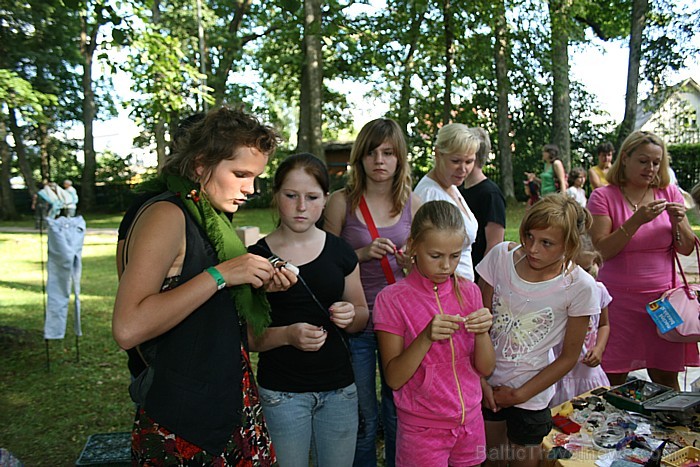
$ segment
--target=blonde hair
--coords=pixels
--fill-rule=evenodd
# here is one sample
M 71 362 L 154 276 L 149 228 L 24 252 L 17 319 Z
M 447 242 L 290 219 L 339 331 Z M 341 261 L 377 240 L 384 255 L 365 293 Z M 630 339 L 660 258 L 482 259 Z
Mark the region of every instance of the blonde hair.
M 438 131 L 435 143 L 435 149 L 442 155 L 446 155 L 470 153 L 475 153 L 479 150 L 481 142 L 480 136 L 466 125 L 458 123 L 446 124 Z
M 352 147 L 349 161 L 350 169 L 345 191 L 346 198 L 352 212 L 359 207 L 360 199 L 366 189 L 366 175 L 362 161 L 365 156 L 385 142 L 392 144 L 397 160 L 397 164 L 392 183 L 392 215 L 398 215 L 403 209 L 411 193 L 411 185 L 410 170 L 408 164 L 408 152 L 405 137 L 400 127 L 394 120 L 386 118 L 379 118 L 369 122 L 362 127 Z
M 651 144 L 660 147 L 662 151 L 662 156 L 658 172 L 652 181 L 651 185 L 662 189 L 667 187 L 670 183 L 669 164 L 669 157 L 665 143 L 661 138 L 653 133 L 645 131 L 635 131 L 625 139 L 620 148 L 618 156 L 613 163 L 608 172 L 606 178 L 610 184 L 618 186 L 624 186 L 625 182 L 623 156 L 631 157 L 638 148 L 644 144 Z
M 409 253 L 412 257 L 416 245 L 429 240 L 430 231 L 448 232 L 463 235 L 463 241 L 466 236 L 466 232 L 463 219 L 461 213 L 457 207 L 451 203 L 443 200 L 436 200 L 423 203 L 416 213 L 412 222 L 410 232 L 408 243 L 409 247 Z M 459 286 L 459 277 L 455 272 L 452 276 L 454 290 L 459 303 L 463 306 L 463 300 Z
M 526 235 L 532 230 L 546 229 L 551 227 L 561 229 L 563 234 L 565 251 L 563 263 L 567 265 L 577 257 L 581 249 L 581 236 L 587 232 L 592 223 L 592 217 L 589 211 L 578 204 L 573 198 L 561 193 L 553 193 L 543 197 L 528 209 L 521 223 L 519 232 L 521 244 L 525 244 Z
M 576 263 L 580 265 L 585 262 L 585 258 L 589 258 L 591 261 L 591 267 L 584 269 L 595 278 L 597 277 L 597 269 L 603 264 L 603 256 L 594 246 L 589 234 L 587 233 L 581 235 L 580 243 L 581 244 L 579 253 L 576 258 Z M 596 265 L 596 269 L 592 267 Z
M 480 142 L 479 146 L 476 152 L 476 166 L 481 168 L 485 165 L 487 161 L 492 148 L 490 138 L 488 132 L 484 129 L 480 127 L 472 127 L 471 131 L 479 138 Z

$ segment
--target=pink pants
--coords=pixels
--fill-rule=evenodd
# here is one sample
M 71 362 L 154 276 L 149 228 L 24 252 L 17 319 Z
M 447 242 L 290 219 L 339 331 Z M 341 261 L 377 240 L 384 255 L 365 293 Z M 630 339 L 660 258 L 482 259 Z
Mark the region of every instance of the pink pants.
M 466 467 L 481 464 L 486 458 L 486 444 L 483 417 L 477 416 L 468 424 L 459 426 L 455 428 L 442 428 L 424 427 L 407 424 L 399 420 L 397 429 L 396 452 L 396 463 L 397 467 L 451 466 L 456 467 Z

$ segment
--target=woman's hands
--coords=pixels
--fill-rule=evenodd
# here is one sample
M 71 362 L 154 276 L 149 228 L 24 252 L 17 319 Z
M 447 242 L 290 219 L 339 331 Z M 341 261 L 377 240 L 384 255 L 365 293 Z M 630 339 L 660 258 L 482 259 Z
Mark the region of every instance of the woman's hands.
M 247 253 L 221 263 L 216 266 L 217 269 L 222 275 L 226 281 L 227 287 L 248 283 L 257 288 L 262 287 L 270 282 L 275 274 L 275 269 L 266 258 L 249 253 Z M 282 279 L 278 278 L 281 284 Z
M 641 225 L 653 221 L 657 217 L 662 214 L 669 204 L 675 205 L 677 203 L 669 203 L 664 199 L 656 199 L 646 204 L 638 207 L 637 211 L 630 218 L 637 221 Z
M 280 292 L 288 289 L 298 281 L 298 277 L 291 271 L 283 267 L 281 268 L 276 268 L 271 281 L 268 282 L 265 287 L 265 291 L 269 293 Z
M 684 204 L 680 203 L 668 202 L 665 209 L 668 213 L 672 226 L 676 226 L 681 223 L 685 219 L 686 215 L 686 208 Z

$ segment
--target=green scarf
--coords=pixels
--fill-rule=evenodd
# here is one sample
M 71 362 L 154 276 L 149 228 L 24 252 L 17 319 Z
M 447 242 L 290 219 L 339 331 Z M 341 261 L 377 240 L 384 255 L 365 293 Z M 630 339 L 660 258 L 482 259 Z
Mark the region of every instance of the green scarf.
M 219 261 L 222 262 L 247 253 L 246 247 L 235 232 L 233 225 L 225 214 L 214 209 L 195 183 L 183 177 L 175 175 L 163 175 L 168 190 L 176 194 L 186 206 L 189 212 L 204 231 L 216 250 Z M 251 326 L 255 335 L 260 335 L 271 322 L 270 313 L 270 306 L 267 300 L 264 289 L 254 289 L 249 283 L 228 287 L 233 298 L 240 317 Z

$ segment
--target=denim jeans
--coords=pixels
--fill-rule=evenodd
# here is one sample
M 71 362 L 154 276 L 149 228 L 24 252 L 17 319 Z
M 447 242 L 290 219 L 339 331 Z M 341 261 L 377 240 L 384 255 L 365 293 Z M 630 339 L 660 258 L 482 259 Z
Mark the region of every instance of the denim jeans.
M 48 237 L 48 256 L 46 289 L 47 297 L 45 317 L 44 334 L 44 339 L 63 339 L 65 335 L 70 298 L 71 286 L 74 293 L 74 316 L 73 327 L 76 336 L 82 336 L 80 315 L 81 311 L 80 292 L 80 285 L 82 270 L 82 252 L 86 227 L 85 219 L 81 216 L 71 218 L 61 217 L 54 219 L 47 217 Z
M 357 435 L 358 416 L 357 391 L 355 383 L 344 388 L 332 391 L 297 393 L 274 391 L 259 387 L 259 393 L 270 436 L 277 455 L 280 467 L 309 467 L 309 451 L 314 465 L 324 467 L 328 466 L 339 467 L 352 465 Z
M 362 333 L 350 337 L 353 368 L 359 397 L 360 419 L 354 463 L 354 467 L 373 467 L 377 466 L 376 449 L 376 439 L 378 424 L 378 409 L 376 389 L 376 376 L 378 356 L 376 336 L 372 333 Z M 384 381 L 381 364 L 379 364 L 381 380 L 381 408 L 382 424 L 384 432 L 386 467 L 394 467 L 395 463 L 396 426 L 397 422 L 392 390 Z

